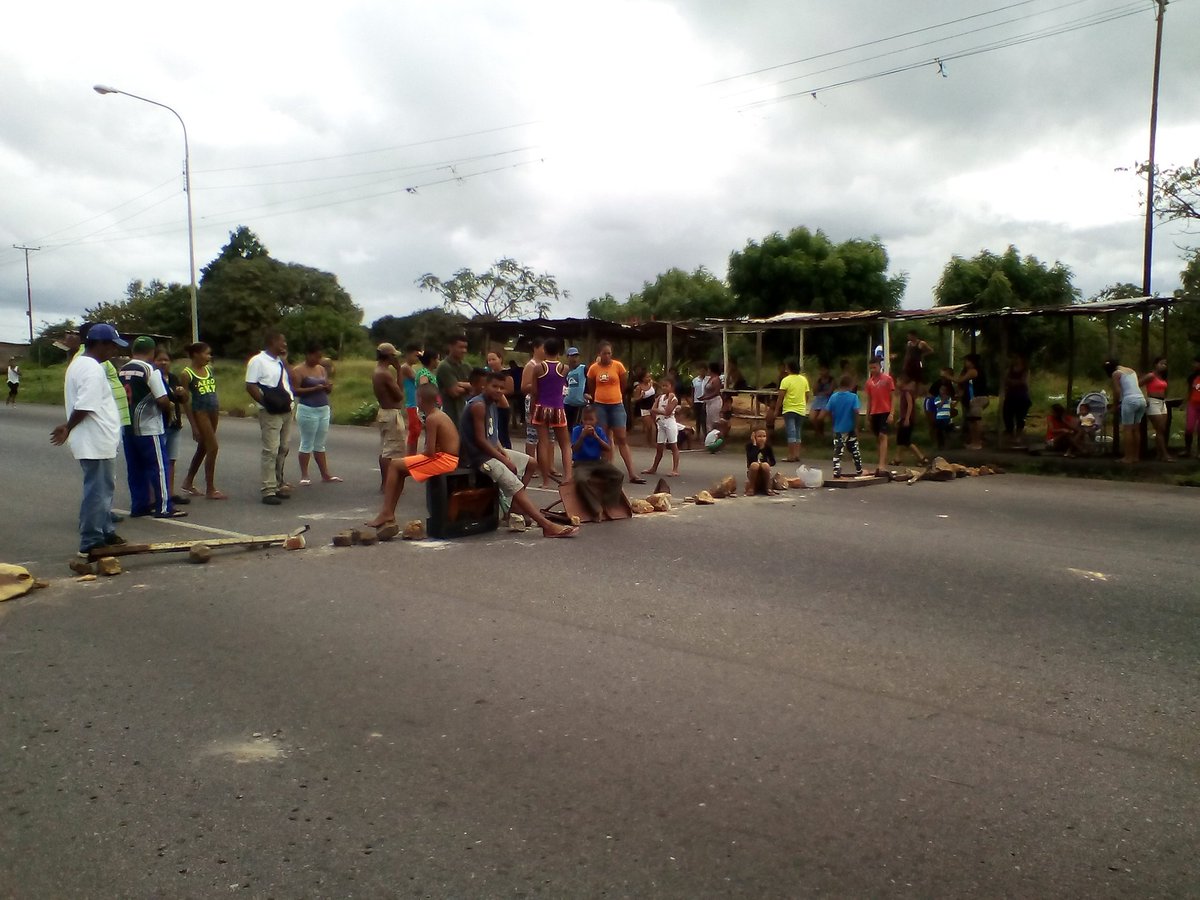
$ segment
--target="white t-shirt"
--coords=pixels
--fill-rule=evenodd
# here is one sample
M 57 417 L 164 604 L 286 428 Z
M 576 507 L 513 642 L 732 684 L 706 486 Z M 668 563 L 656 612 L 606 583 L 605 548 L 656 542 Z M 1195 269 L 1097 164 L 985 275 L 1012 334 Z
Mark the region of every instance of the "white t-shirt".
M 707 435 L 705 439 L 705 448 L 711 448 L 720 441 L 722 440 L 721 433 L 715 429 L 712 429 Z
M 244 381 L 248 384 L 257 384 L 263 387 L 276 387 L 282 385 L 289 395 L 294 396 L 289 378 L 283 377 L 283 364 L 278 358 L 271 355 L 264 350 L 249 360 Z
M 121 426 L 118 410 L 107 375 L 102 365 L 92 357 L 80 353 L 68 367 L 65 380 L 65 408 L 68 419 L 78 409 L 89 413 L 69 434 L 68 443 L 75 458 L 80 460 L 109 459 L 115 458 L 121 434 Z
M 18 366 L 10 365 L 7 369 L 7 382 L 13 384 L 20 384 L 20 374 Z
M 704 376 L 697 376 L 692 379 L 693 393 L 693 398 L 695 402 L 700 402 L 704 396 L 706 377 Z

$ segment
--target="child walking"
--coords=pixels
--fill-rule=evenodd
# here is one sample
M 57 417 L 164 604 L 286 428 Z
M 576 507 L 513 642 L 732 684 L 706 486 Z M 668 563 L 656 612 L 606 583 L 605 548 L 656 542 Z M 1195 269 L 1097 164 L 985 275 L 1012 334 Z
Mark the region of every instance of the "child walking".
M 676 418 L 676 413 L 679 403 L 670 378 L 663 378 L 660 384 L 660 389 L 651 408 L 651 414 L 654 418 L 656 433 L 656 452 L 652 466 L 641 474 L 657 474 L 657 468 L 663 456 L 665 447 L 670 447 L 672 458 L 672 470 L 667 474 L 678 477 L 680 456 L 678 444 L 679 427 Z
M 850 450 L 856 469 L 856 477 L 863 476 L 863 464 L 857 437 L 860 402 L 857 394 L 852 390 L 855 380 L 851 374 L 841 376 L 838 390 L 831 395 L 828 405 L 834 435 L 833 452 L 833 478 L 842 478 L 841 467 L 843 453 L 846 449 Z

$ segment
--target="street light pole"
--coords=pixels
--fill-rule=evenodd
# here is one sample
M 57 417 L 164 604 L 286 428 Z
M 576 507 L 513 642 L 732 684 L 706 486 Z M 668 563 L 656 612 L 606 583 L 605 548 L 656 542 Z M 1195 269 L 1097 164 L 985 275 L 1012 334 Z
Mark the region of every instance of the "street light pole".
M 193 343 L 199 341 L 196 274 L 194 247 L 194 233 L 190 168 L 190 152 L 186 124 L 178 112 L 166 104 L 105 85 L 95 85 L 94 90 L 99 94 L 121 94 L 166 109 L 174 115 L 180 123 L 183 130 L 185 152 L 184 167 L 185 191 L 187 206 L 190 287 L 190 307 L 192 338 Z

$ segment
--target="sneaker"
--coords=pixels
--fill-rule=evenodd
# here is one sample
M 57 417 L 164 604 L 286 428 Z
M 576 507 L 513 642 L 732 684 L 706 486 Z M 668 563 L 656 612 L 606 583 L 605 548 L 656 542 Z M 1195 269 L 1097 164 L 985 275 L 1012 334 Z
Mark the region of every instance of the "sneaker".
M 126 540 L 114 532 L 105 536 L 105 541 L 104 546 L 117 546 L 127 544 Z
M 282 505 L 282 501 L 278 495 L 264 495 L 261 502 L 266 505 L 278 506 Z
M 176 506 L 181 505 L 186 505 L 190 504 L 190 498 L 182 495 L 172 495 L 170 498 L 171 503 Z
M 287 500 L 291 499 L 291 494 L 284 492 L 278 492 L 275 496 L 282 500 Z

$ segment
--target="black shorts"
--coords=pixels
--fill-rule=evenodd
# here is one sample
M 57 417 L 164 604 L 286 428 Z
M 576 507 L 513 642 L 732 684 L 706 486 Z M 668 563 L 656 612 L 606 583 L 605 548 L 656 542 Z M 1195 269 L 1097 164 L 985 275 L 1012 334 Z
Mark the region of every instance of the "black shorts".
M 885 435 L 890 434 L 890 426 L 888 422 L 889 413 L 884 412 L 869 415 L 871 432 L 876 436 Z
M 910 423 L 909 425 L 900 425 L 897 429 L 897 446 L 907 446 L 912 444 L 912 437 L 913 427 Z
M 9 396 L 16 396 L 18 392 L 19 388 L 19 383 L 8 382 Z

